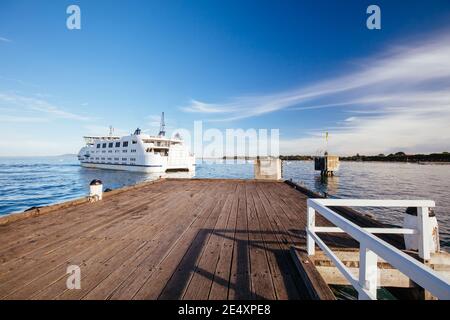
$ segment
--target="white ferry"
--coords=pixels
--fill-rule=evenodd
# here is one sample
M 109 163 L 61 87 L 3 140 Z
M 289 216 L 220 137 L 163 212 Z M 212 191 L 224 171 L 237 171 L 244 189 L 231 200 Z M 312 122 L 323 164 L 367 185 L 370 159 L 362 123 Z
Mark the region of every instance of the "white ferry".
M 189 148 L 185 146 L 184 141 L 178 136 L 171 138 L 165 138 L 164 121 L 164 114 L 163 112 L 160 131 L 158 136 L 152 136 L 142 133 L 138 127 L 132 135 L 122 137 L 118 136 L 113 136 L 111 131 L 109 136 L 85 136 L 86 145 L 78 152 L 78 159 L 83 167 L 107 169 L 157 173 L 171 171 L 195 171 L 195 156 L 189 152 Z

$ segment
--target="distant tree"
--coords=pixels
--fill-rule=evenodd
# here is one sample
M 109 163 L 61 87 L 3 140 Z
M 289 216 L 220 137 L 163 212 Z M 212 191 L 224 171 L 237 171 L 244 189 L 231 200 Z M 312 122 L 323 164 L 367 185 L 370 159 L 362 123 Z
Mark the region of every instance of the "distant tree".
M 377 155 L 379 156 L 377 157 L 385 157 L 385 155 L 381 153 Z
M 398 152 L 394 154 L 396 155 L 394 156 L 405 156 L 407 155 L 403 152 Z

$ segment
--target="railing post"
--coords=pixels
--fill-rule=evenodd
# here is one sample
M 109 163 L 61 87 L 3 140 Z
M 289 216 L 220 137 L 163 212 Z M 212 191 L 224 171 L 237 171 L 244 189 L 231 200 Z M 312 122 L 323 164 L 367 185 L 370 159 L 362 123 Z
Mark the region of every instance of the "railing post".
M 378 275 L 377 260 L 377 256 L 374 252 L 369 249 L 362 243 L 360 245 L 359 280 L 359 285 L 368 291 L 372 297 L 368 297 L 366 294 L 358 293 L 358 299 L 363 300 L 370 298 L 376 299 L 377 295 L 377 285 Z
M 418 207 L 417 210 L 417 218 L 419 238 L 418 243 L 418 250 L 419 256 L 425 260 L 430 260 L 430 242 L 432 235 L 430 234 L 431 228 L 430 229 L 429 208 L 427 207 Z
M 307 230 L 314 232 L 315 226 L 315 211 L 312 207 L 308 206 L 307 211 Z M 309 256 L 311 256 L 315 254 L 315 240 L 310 236 L 308 232 L 307 233 L 307 252 Z

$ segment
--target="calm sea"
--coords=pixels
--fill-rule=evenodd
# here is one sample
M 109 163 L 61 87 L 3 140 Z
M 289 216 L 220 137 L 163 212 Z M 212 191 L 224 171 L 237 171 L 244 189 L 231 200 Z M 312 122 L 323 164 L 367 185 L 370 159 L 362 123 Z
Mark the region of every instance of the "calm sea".
M 315 191 L 326 193 L 331 197 L 346 198 L 399 199 L 430 199 L 435 201 L 437 206 L 435 210 L 439 223 L 442 247 L 450 248 L 450 165 L 362 162 L 342 162 L 340 170 L 336 176 L 323 179 L 313 170 L 313 163 L 309 161 L 286 161 L 283 165 L 283 174 L 285 179 L 291 179 Z M 0 215 L 22 211 L 34 206 L 43 206 L 85 196 L 88 192 L 88 184 L 93 178 L 102 180 L 105 188 L 116 188 L 158 178 L 160 175 L 80 168 L 75 157 L 18 158 L 0 158 Z M 202 178 L 253 178 L 253 162 L 238 161 L 218 162 L 198 162 L 195 177 Z M 378 220 L 392 224 L 401 225 L 404 210 L 364 208 Z M 169 174 L 169 177 L 186 177 L 186 173 Z

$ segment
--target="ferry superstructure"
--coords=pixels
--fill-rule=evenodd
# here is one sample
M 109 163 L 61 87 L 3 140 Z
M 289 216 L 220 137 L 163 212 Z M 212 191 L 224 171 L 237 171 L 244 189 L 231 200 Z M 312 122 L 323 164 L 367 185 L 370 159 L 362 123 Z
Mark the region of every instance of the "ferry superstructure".
M 189 152 L 189 148 L 184 143 L 181 137 L 167 138 L 165 136 L 163 120 L 162 121 L 162 128 L 157 136 L 151 136 L 147 134 L 143 134 L 139 128 L 132 134 L 128 136 L 115 136 L 111 135 L 105 136 L 84 136 L 86 144 L 78 153 L 78 159 L 82 167 L 155 173 L 180 170 L 187 171 L 195 171 L 195 156 Z

